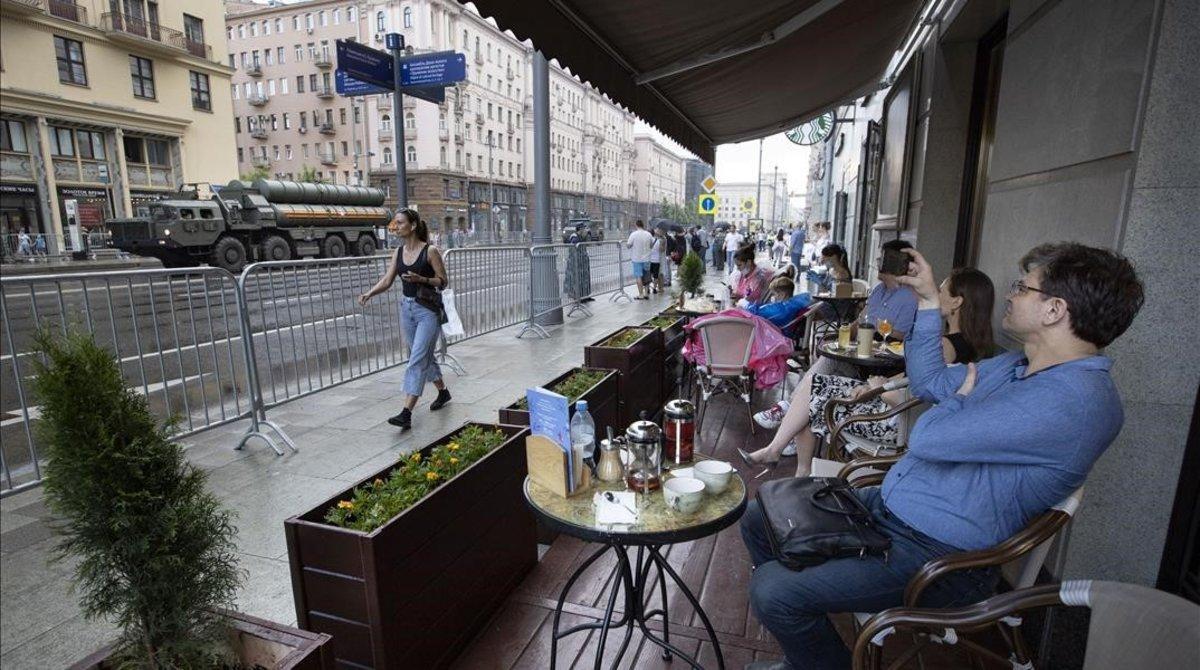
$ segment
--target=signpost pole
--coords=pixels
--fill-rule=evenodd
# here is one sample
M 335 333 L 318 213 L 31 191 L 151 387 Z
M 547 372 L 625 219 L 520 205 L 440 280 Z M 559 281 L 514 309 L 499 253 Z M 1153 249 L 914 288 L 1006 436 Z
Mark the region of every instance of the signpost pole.
M 404 38 L 402 34 L 389 32 L 386 36 L 386 44 L 393 57 L 393 77 L 394 81 L 393 98 L 393 119 L 395 150 L 396 170 L 397 205 L 399 209 L 408 208 L 407 191 L 405 127 L 402 115 L 403 102 L 401 60 L 404 48 Z

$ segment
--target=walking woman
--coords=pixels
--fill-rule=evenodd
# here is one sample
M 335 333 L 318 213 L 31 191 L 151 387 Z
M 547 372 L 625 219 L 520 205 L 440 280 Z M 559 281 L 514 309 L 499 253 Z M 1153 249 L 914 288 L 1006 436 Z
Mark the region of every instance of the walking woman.
M 451 400 L 451 394 L 444 384 L 439 367 L 435 359 L 435 349 L 440 329 L 440 295 L 435 303 L 429 303 L 430 288 L 439 291 L 447 286 L 446 271 L 439 249 L 429 243 L 429 234 L 426 224 L 414 209 L 401 209 L 389 225 L 389 231 L 402 240 L 386 273 L 369 291 L 360 295 L 358 301 L 364 307 L 373 296 L 387 291 L 398 276 L 402 282 L 401 323 L 405 339 L 411 349 L 403 386 L 406 395 L 404 407 L 399 414 L 388 419 L 388 423 L 406 430 L 412 427 L 411 413 L 421 394 L 426 382 L 432 382 L 439 392 L 430 406 L 431 411 L 439 410 Z

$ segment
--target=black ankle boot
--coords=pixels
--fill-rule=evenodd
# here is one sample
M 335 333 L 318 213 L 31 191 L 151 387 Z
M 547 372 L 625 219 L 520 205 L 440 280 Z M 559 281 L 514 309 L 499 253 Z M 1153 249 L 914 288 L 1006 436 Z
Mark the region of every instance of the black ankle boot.
M 440 389 L 436 398 L 430 405 L 430 411 L 437 411 L 446 405 L 451 399 L 451 395 L 448 389 Z
M 388 419 L 387 422 L 392 425 L 400 428 L 406 430 L 411 428 L 411 409 L 405 408 L 398 414 Z

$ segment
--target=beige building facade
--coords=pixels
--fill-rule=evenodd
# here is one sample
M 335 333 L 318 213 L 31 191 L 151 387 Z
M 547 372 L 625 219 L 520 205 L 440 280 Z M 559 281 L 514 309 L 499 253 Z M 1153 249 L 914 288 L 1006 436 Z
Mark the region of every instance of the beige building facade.
M 58 253 L 71 245 L 71 235 L 63 235 L 69 222 L 79 223 L 83 232 L 102 230 L 104 219 L 135 215 L 145 202 L 166 197 L 187 182 L 224 182 L 236 175 L 234 128 L 231 116 L 230 68 L 222 62 L 226 53 L 222 4 L 215 0 L 123 0 L 120 4 L 91 0 L 75 3 L 56 0 L 7 0 L 0 4 L 0 228 L 6 236 L 26 230 L 42 239 L 48 254 Z
M 651 135 L 639 134 L 634 136 L 633 186 L 631 196 L 635 201 L 654 205 L 665 201 L 670 204 L 682 205 L 684 192 L 684 159 L 657 141 Z

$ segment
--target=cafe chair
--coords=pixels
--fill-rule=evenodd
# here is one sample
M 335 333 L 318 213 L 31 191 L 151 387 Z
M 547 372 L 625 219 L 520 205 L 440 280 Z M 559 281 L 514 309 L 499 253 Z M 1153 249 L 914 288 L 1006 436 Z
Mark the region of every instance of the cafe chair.
M 734 393 L 746 404 L 752 435 L 756 428 L 753 420 L 754 372 L 749 366 L 757 323 L 752 319 L 735 316 L 718 316 L 705 320 L 694 328 L 699 332 L 706 359 L 706 364 L 696 366 L 696 378 L 699 397 L 696 431 L 700 431 L 708 403 L 713 396 L 725 393 Z
M 925 590 L 939 578 L 951 572 L 969 569 L 998 568 L 1004 580 L 1014 589 L 1025 589 L 1033 586 L 1054 541 L 1072 519 L 1081 504 L 1083 491 L 1081 487 L 1050 509 L 1032 520 L 1026 527 L 1008 539 L 988 549 L 949 554 L 929 562 L 908 582 L 904 596 L 904 608 L 916 608 Z M 971 652 L 1003 664 L 1009 664 L 1016 670 L 1033 670 L 1031 656 L 1021 631 L 1022 619 L 1018 616 L 1006 616 L 993 622 L 1009 648 L 1010 656 L 1005 658 L 975 642 L 959 636 L 964 631 L 950 625 L 934 631 L 917 632 L 914 646 L 907 650 L 892 667 L 900 667 L 931 643 L 946 645 L 961 644 Z M 896 455 L 878 459 L 857 459 L 843 467 L 843 477 L 855 488 L 878 485 L 884 477 L 882 473 L 856 477 L 851 476 L 854 471 L 863 468 L 885 469 L 902 456 Z M 881 648 L 885 638 L 894 628 L 869 626 L 876 631 L 869 639 L 871 646 Z M 874 613 L 853 613 L 855 628 L 865 631 L 871 623 Z
M 867 282 L 861 279 L 852 279 L 852 290 L 855 295 L 864 295 L 869 294 L 870 288 Z
M 908 396 L 909 379 L 903 378 L 890 380 L 881 387 L 871 390 L 858 399 L 844 398 L 831 398 L 824 407 L 824 418 L 830 429 L 824 452 L 827 459 L 838 461 L 845 461 L 856 456 L 867 455 L 874 457 L 886 456 L 902 453 L 906 448 L 913 415 L 908 411 L 923 405 L 921 400 Z M 839 406 L 852 407 L 857 404 L 872 400 L 891 390 L 903 390 L 906 399 L 899 404 L 881 413 L 852 415 L 836 425 L 833 420 L 835 408 Z M 845 429 L 852 424 L 889 419 L 897 416 L 897 444 L 883 444 L 852 434 Z
M 946 630 L 972 632 L 1003 624 L 1007 619 L 1019 619 L 1028 610 L 1052 607 L 1086 607 L 1090 612 L 1083 664 L 1083 670 L 1125 670 L 1147 668 L 1196 668 L 1197 651 L 1200 647 L 1200 606 L 1173 594 L 1139 585 L 1108 581 L 1070 580 L 1061 583 L 1022 588 L 995 596 L 968 607 L 941 610 L 906 607 L 889 609 L 872 617 L 857 636 L 853 651 L 853 669 L 858 670 L 879 670 L 882 660 L 877 639 L 901 630 L 933 635 Z

